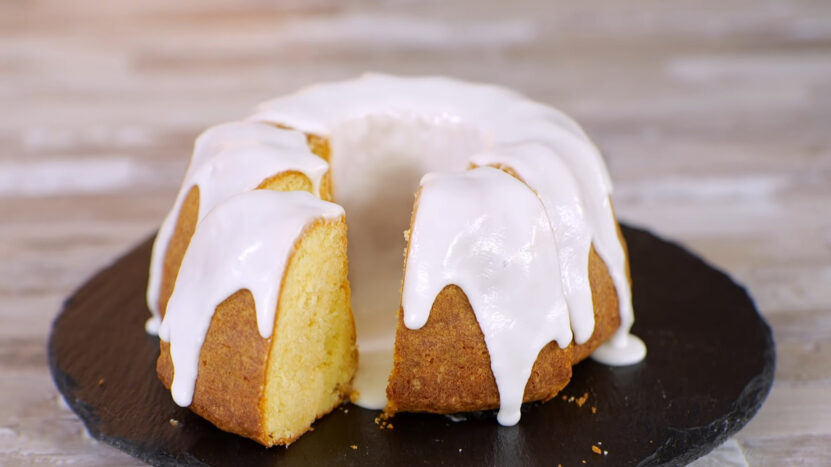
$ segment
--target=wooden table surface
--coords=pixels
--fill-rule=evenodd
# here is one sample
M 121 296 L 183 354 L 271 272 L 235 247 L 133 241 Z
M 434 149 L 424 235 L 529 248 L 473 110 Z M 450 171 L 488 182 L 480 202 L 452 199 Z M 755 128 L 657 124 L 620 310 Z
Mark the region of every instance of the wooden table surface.
M 0 376 L 0 465 L 74 463 L 85 465 L 135 464 L 133 458 L 87 437 L 80 421 L 62 403 L 48 373 L 45 348 L 51 322 L 65 298 L 92 273 L 153 232 L 172 203 L 195 135 L 208 125 L 245 116 L 255 103 L 313 82 L 352 77 L 368 70 L 405 74 L 440 74 L 506 85 L 565 110 L 581 122 L 605 152 L 616 187 L 613 200 L 622 219 L 683 243 L 745 284 L 774 331 L 779 355 L 774 387 L 761 411 L 740 433 L 699 463 L 705 465 L 831 464 L 831 3 L 824 1 L 591 0 L 582 2 L 414 1 L 140 1 L 0 2 Z

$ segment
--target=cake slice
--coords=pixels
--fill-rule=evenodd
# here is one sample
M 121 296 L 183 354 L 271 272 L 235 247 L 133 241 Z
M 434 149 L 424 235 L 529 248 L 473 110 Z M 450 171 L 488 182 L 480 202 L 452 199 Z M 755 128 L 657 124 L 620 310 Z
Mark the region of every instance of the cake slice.
M 157 372 L 164 385 L 172 391 L 175 400 L 221 428 L 253 439 L 266 446 L 290 444 L 310 428 L 313 421 L 331 411 L 349 395 L 351 382 L 357 363 L 354 326 L 349 303 L 346 251 L 346 229 L 341 208 L 304 192 L 280 192 L 257 190 L 232 197 L 203 218 L 185 254 L 159 335 L 162 340 Z M 215 247 L 217 239 L 225 241 L 227 255 Z

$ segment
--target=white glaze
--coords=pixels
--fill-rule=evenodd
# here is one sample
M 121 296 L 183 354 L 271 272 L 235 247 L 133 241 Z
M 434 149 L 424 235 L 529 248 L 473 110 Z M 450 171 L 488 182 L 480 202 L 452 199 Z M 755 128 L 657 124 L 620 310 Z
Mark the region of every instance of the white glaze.
M 529 187 L 506 173 L 490 167 L 483 167 L 460 173 L 428 173 L 423 180 L 407 256 L 402 302 L 404 324 L 411 329 L 418 329 L 427 322 L 434 299 L 445 286 L 455 284 L 465 292 L 476 316 L 491 358 L 491 368 L 498 388 L 500 400 L 499 421 L 503 426 L 518 423 L 525 386 L 540 350 L 554 339 L 564 349 L 572 339 L 567 307 L 563 295 L 556 244 L 544 206 Z
M 536 192 L 544 206 L 556 239 L 564 294 L 568 305 L 570 322 L 576 344 L 582 344 L 590 338 L 594 330 L 594 312 L 591 289 L 588 278 L 588 263 L 593 231 L 589 224 L 594 219 L 587 219 L 581 198 L 577 180 L 560 158 L 552 156 L 551 149 L 539 143 L 527 143 L 500 147 L 498 152 L 492 151 L 482 152 L 472 157 L 472 162 L 479 166 L 503 166 L 511 169 Z
M 514 235 L 546 229 L 523 223 L 533 217 L 529 213 L 542 209 L 557 247 L 545 248 L 527 261 L 536 265 L 541 257 L 562 252 L 555 271 L 564 277 L 563 286 L 577 343 L 587 340 L 594 328 L 587 271 L 588 249 L 592 243 L 608 267 L 618 293 L 622 324 L 613 341 L 604 346 L 627 358 L 603 358 L 609 363 L 632 362 L 638 355 L 636 342 L 628 333 L 633 320 L 624 251 L 619 241 L 610 201 L 611 182 L 600 153 L 577 124 L 559 111 L 526 99 L 504 88 L 461 82 L 443 78 L 401 78 L 369 74 L 355 80 L 316 86 L 264 103 L 248 123 L 222 125 L 208 131 L 197 140 L 193 161 L 176 204 L 161 230 L 154 252 L 148 300 L 152 310 L 157 302 L 161 260 L 168 240 L 181 202 L 200 167 L 225 146 L 255 146 L 287 133 L 295 135 L 294 149 L 280 152 L 308 155 L 304 133 L 328 137 L 330 145 L 334 198 L 345 207 L 349 224 L 349 270 L 361 362 L 353 384 L 359 395 L 356 403 L 368 408 L 382 408 L 386 402 L 384 388 L 392 364 L 395 312 L 399 305 L 401 253 L 406 245 L 401 232 L 408 228 L 412 195 L 422 174 L 433 171 L 463 171 L 469 164 L 510 166 L 534 191 L 509 176 L 496 183 L 525 187 L 519 212 L 526 214 Z M 508 378 L 500 388 L 500 399 L 515 404 L 517 380 Z M 484 296 L 502 295 L 516 301 L 520 293 L 494 283 Z M 519 412 L 503 404 L 499 422 L 514 424 Z M 460 263 L 442 272 L 455 277 L 468 267 Z M 263 168 L 251 166 L 240 170 L 258 172 L 260 181 L 270 175 Z M 510 358 L 488 346 L 494 362 Z M 285 125 L 300 131 L 277 130 L 272 124 Z M 542 288 L 549 299 L 561 292 Z M 436 294 L 421 297 L 429 307 Z M 502 395 L 502 386 L 511 387 L 514 393 Z M 439 215 L 427 209 L 419 215 Z M 470 264 L 487 260 L 483 256 Z
M 299 171 L 309 178 L 318 197 L 322 178 L 328 169 L 328 163 L 310 152 L 304 135 L 298 132 L 279 129 L 271 125 L 254 122 L 235 122 L 216 126 L 207 130 L 197 138 L 190 164 L 172 209 L 162 223 L 153 246 L 148 282 L 147 303 L 153 315 L 146 325 L 146 330 L 151 333 L 157 329 L 160 315 L 158 305 L 165 254 L 185 198 L 193 186 L 200 186 L 199 220 L 205 217 L 210 210 L 229 196 L 256 188 L 264 179 L 288 171 Z
M 612 366 L 625 366 L 634 364 L 643 360 L 646 355 L 646 347 L 643 341 L 638 337 L 632 334 L 628 333 L 623 335 L 618 334 L 613 338 L 608 341 L 597 348 L 591 356 L 592 359 L 600 363 Z
M 481 133 L 485 145 L 534 141 L 557 141 L 582 146 L 581 152 L 593 161 L 600 176 L 603 189 L 607 192 L 612 185 L 601 157 L 578 124 L 560 111 L 529 100 L 511 90 L 497 86 L 466 82 L 440 77 L 407 78 L 376 74 L 366 74 L 358 79 L 310 86 L 290 95 L 277 98 L 261 104 L 251 120 L 283 124 L 302 131 L 319 135 L 331 135 L 334 129 L 346 122 L 373 116 L 389 116 L 395 119 L 416 117 L 431 121 L 438 126 L 447 123 L 464 123 L 476 127 Z
M 335 204 L 323 201 L 306 192 L 277 192 L 269 190 L 253 190 L 232 196 L 210 212 L 200 223 L 184 256 L 176 284 L 159 331 L 159 337 L 170 344 L 170 354 L 175 369 L 171 390 L 175 402 L 181 406 L 187 406 L 191 403 L 197 374 L 199 354 L 216 307 L 227 298 L 239 290 L 248 289 L 252 294 L 255 304 L 258 331 L 263 338 L 271 337 L 284 272 L 296 243 L 306 228 L 320 219 L 337 220 L 343 216 L 343 209 Z

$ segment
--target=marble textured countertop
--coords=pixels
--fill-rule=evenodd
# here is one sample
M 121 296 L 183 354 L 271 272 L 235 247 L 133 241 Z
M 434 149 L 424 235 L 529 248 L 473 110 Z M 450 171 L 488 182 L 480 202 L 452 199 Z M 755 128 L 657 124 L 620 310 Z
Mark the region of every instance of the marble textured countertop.
M 621 219 L 681 242 L 746 285 L 773 329 L 778 349 L 776 380 L 766 403 L 748 426 L 715 452 L 697 462 L 702 465 L 750 465 L 823 464 L 831 459 L 831 4 L 822 0 L 785 2 L 734 0 L 724 2 L 591 0 L 578 3 L 534 1 L 287 1 L 189 2 L 72 0 L 65 2 L 2 2 L 0 8 L 0 344 L 0 465 L 75 463 L 83 465 L 135 464 L 126 454 L 86 438 L 81 422 L 61 403 L 47 370 L 45 347 L 50 325 L 64 298 L 87 277 L 154 231 L 171 205 L 195 136 L 208 125 L 242 117 L 258 102 L 313 82 L 351 77 L 368 70 L 404 74 L 440 74 L 507 85 L 575 116 L 605 152 L 616 188 L 614 200 Z

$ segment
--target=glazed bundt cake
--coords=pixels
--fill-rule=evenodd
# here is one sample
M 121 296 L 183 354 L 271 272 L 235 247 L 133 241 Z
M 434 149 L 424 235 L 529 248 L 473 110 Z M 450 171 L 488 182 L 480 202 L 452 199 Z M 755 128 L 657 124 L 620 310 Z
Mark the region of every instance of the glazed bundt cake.
M 403 78 L 368 74 L 356 80 L 317 86 L 265 103 L 249 120 L 212 127 L 197 139 L 190 165 L 173 208 L 159 230 L 152 253 L 147 302 L 153 314 L 146 328 L 162 340 L 157 372 L 175 399 L 220 427 L 267 445 L 290 443 L 345 399 L 391 416 L 400 411 L 447 413 L 498 408 L 498 421 L 507 426 L 518 422 L 522 402 L 550 400 L 570 381 L 572 365 L 589 356 L 609 364 L 632 364 L 645 356 L 644 344 L 629 332 L 633 318 L 626 252 L 609 197 L 612 187 L 601 156 L 580 127 L 562 113 L 504 89 L 441 78 Z

